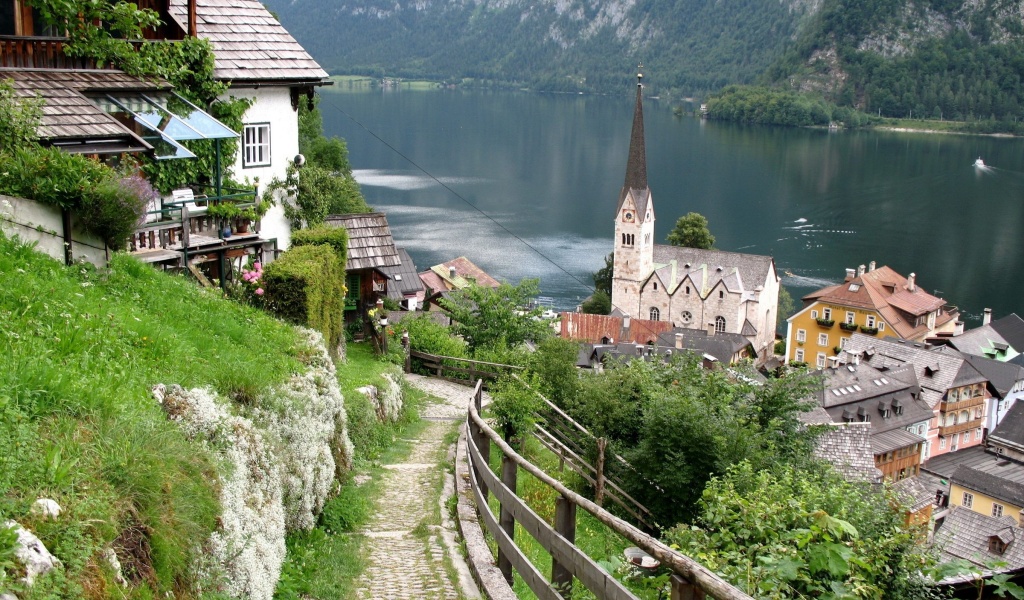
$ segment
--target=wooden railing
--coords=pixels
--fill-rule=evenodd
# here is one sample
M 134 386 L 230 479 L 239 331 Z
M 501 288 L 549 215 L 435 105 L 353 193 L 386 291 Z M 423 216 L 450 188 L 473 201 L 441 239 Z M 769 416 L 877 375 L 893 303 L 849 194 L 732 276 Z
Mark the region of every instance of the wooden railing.
M 521 371 L 522 367 L 432 354 L 411 350 L 408 357 L 420 360 L 421 367 L 431 372 L 435 377 L 471 386 L 474 380 L 480 379 L 492 382 L 498 378 L 502 373 Z
M 97 68 L 95 64 L 91 59 L 70 57 L 65 54 L 64 47 L 66 42 L 65 38 L 49 37 L 0 36 L 0 67 L 27 69 L 33 68 L 62 69 L 86 69 Z
M 567 596 L 575 577 L 600 600 L 636 599 L 632 593 L 575 546 L 576 509 L 581 507 L 611 529 L 636 545 L 672 571 L 671 586 L 673 600 L 700 599 L 708 596 L 721 600 L 750 600 L 749 596 L 690 558 L 674 550 L 573 491 L 516 453 L 480 416 L 483 381 L 478 379 L 468 411 L 467 452 L 470 484 L 481 520 L 496 541 L 498 548 L 498 566 L 509 585 L 515 570 L 540 600 L 557 600 Z M 560 494 L 555 507 L 555 526 L 551 527 L 515 494 L 517 477 L 520 467 Z M 515 526 L 516 522 L 552 556 L 552 572 L 549 580 L 532 564 L 515 544 Z M 491 471 L 489 464 L 492 444 L 502 453 L 500 478 Z M 487 498 L 492 493 L 500 503 L 500 515 L 496 518 L 489 508 Z

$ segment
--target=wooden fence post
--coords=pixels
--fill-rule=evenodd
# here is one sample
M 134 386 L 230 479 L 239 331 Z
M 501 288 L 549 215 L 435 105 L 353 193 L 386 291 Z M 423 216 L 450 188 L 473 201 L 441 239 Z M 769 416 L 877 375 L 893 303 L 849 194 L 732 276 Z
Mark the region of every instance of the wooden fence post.
M 475 427 L 476 432 L 474 442 L 480 454 L 482 460 L 485 465 L 490 465 L 490 455 L 491 443 L 489 438 L 481 428 Z M 478 415 L 482 415 L 482 383 L 478 382 L 478 386 L 473 397 L 474 406 Z M 489 495 L 489 491 L 486 484 L 480 479 L 479 484 L 481 495 L 486 503 Z
M 403 332 L 401 343 L 404 350 L 404 373 L 411 373 L 410 339 L 408 331 Z
M 604 473 L 605 459 L 605 452 L 607 445 L 607 439 L 603 437 L 596 439 L 597 444 L 598 454 L 596 464 L 595 495 L 595 502 L 599 507 L 603 507 L 603 503 L 605 492 L 605 477 Z
M 501 465 L 501 480 L 504 485 L 511 490 L 514 495 L 517 491 L 517 465 L 511 457 L 503 454 Z M 499 526 L 508 536 L 510 540 L 514 540 L 515 521 L 511 512 L 507 506 L 502 505 L 500 509 Z M 499 548 L 497 561 L 499 569 L 510 586 L 513 584 L 513 569 L 511 561 Z
M 697 586 L 691 583 L 686 578 L 674 573 L 671 577 L 671 600 L 705 600 L 705 593 Z
M 556 500 L 554 530 L 561 535 L 571 544 L 575 544 L 576 526 L 576 505 L 564 496 L 559 496 Z M 569 598 L 572 591 L 572 574 L 566 566 L 553 559 L 551 581 L 553 585 L 564 598 Z

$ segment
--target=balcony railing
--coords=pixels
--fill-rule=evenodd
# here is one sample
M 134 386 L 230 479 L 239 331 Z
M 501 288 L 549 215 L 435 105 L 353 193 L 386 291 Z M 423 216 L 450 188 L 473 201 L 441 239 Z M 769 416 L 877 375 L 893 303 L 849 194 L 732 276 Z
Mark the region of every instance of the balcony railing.
M 0 67 L 26 69 L 94 69 L 99 68 L 93 60 L 86 58 L 69 57 L 64 50 L 66 42 L 66 38 L 52 37 L 0 36 Z
M 985 405 L 985 397 L 979 395 L 979 396 L 969 398 L 965 400 L 953 401 L 942 401 L 940 404 L 940 412 L 944 413 L 949 412 L 955 412 Z
M 958 434 L 962 432 L 981 427 L 983 424 L 983 419 L 973 419 L 953 425 L 939 426 L 938 435 L 944 437 Z

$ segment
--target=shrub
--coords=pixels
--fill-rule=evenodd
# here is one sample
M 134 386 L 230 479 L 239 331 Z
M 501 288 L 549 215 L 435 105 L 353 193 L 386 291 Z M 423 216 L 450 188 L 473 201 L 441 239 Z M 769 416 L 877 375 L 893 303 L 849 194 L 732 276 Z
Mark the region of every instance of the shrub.
M 311 245 L 294 248 L 264 269 L 264 288 L 267 307 L 278 316 L 294 323 L 305 325 L 322 333 L 333 358 L 343 339 L 344 281 L 344 269 L 333 249 L 322 245 Z
M 292 233 L 292 247 L 321 244 L 329 246 L 334 250 L 343 266 L 347 261 L 347 255 L 348 241 L 347 232 L 344 228 L 322 225 L 308 229 L 298 230 Z

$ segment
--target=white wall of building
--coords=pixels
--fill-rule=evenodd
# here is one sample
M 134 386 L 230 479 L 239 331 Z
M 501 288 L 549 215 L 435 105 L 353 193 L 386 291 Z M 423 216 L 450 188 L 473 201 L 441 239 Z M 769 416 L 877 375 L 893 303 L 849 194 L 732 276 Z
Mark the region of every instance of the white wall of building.
M 235 157 L 234 176 L 238 181 L 253 180 L 258 177 L 261 193 L 274 178 L 284 179 L 287 166 L 299 152 L 298 143 L 298 112 L 292 108 L 289 87 L 262 87 L 254 89 L 242 88 L 232 88 L 224 95 L 239 98 L 255 99 L 255 103 L 248 109 L 243 118 L 243 124 L 270 123 L 270 165 L 245 168 L 243 164 L 243 140 L 240 140 L 238 152 Z M 261 220 L 261 237 L 268 239 L 277 239 L 279 250 L 287 249 L 290 244 L 290 227 L 284 216 L 283 208 L 279 201 Z

